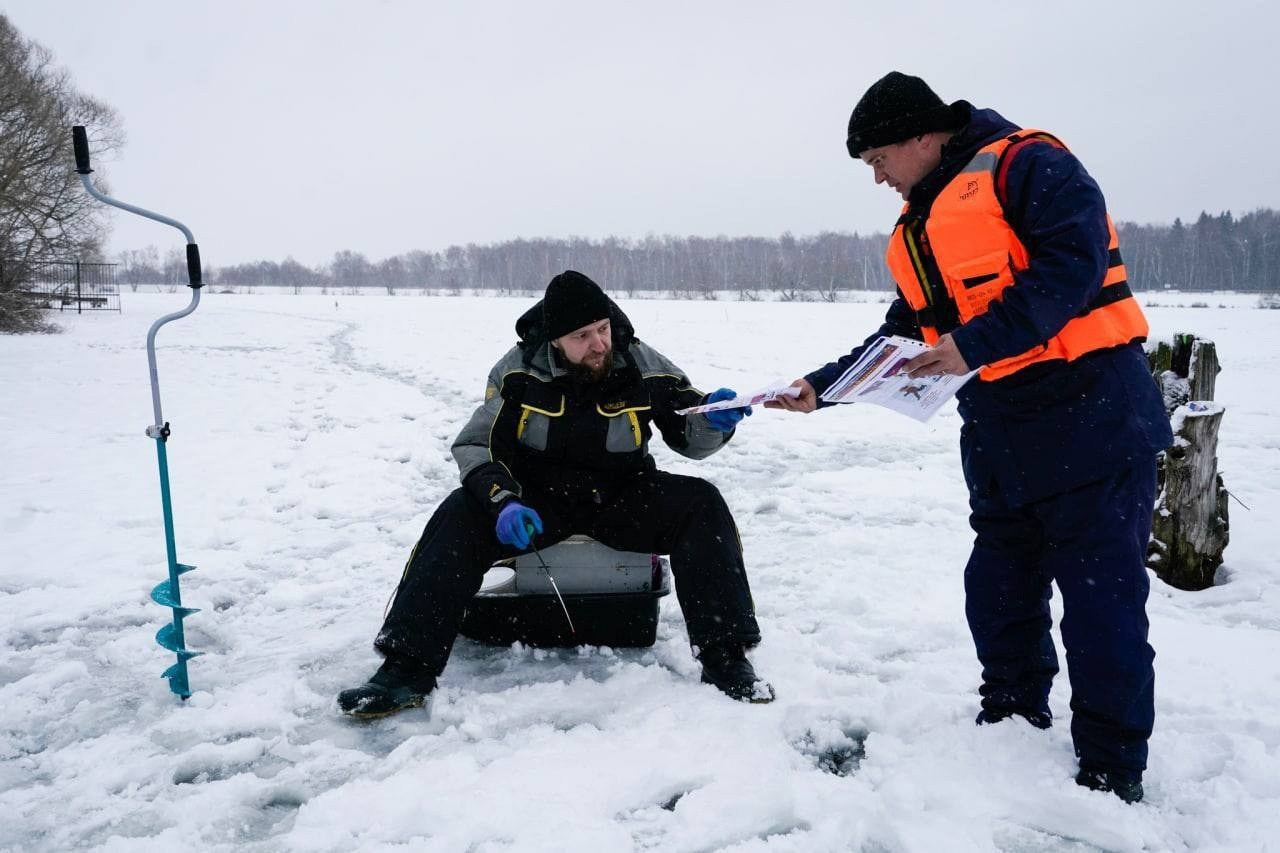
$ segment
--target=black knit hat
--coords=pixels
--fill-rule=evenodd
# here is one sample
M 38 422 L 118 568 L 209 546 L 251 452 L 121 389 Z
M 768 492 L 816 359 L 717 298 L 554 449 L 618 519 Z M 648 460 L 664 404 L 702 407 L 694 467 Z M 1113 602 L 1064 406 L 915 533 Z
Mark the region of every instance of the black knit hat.
M 592 323 L 610 318 L 610 301 L 598 285 L 588 277 L 574 270 L 567 270 L 553 278 L 547 286 L 543 302 L 543 316 L 544 334 L 548 340 L 553 340 Z
M 951 130 L 960 126 L 955 105 L 947 105 L 921 78 L 894 71 L 886 75 L 871 86 L 855 106 L 849 122 L 847 144 L 849 155 L 857 159 L 865 150 L 904 141 L 912 137 L 935 131 Z

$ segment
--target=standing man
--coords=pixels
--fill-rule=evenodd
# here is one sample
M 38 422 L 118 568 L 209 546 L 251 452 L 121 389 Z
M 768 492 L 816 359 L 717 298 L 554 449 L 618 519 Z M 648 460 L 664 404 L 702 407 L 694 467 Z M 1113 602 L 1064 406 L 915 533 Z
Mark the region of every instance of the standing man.
M 444 669 L 466 608 L 493 562 L 581 533 L 617 550 L 669 554 L 678 597 L 703 680 L 735 699 L 759 703 L 773 700 L 772 687 L 758 679 L 744 652 L 760 640 L 737 529 L 720 492 L 706 480 L 658 471 L 648 448 L 654 425 L 667 445 L 687 458 L 703 459 L 726 445 L 749 408 L 680 416 L 676 410 L 736 396 L 729 388 L 706 395 L 694 388 L 679 368 L 635 337 L 631 322 L 590 278 L 570 269 L 551 280 L 542 299 L 516 321 L 519 343 L 490 370 L 484 401 L 458 435 L 452 449 L 463 483 L 435 511 L 409 560 L 375 646 L 385 657 L 382 665 L 366 684 L 343 691 L 337 701 L 344 714 L 374 718 L 424 704 Z
M 1098 186 L 1064 144 L 1045 132 L 1021 129 L 995 112 L 960 101 L 947 105 L 920 78 L 892 72 L 871 86 L 852 111 L 846 149 L 907 202 L 889 240 L 887 262 L 898 289 L 881 328 L 852 352 L 796 381 L 801 394 L 765 405 L 811 413 L 822 393 L 878 335 L 904 335 L 933 345 L 906 366 L 912 377 L 980 371 L 959 393 L 962 465 L 969 492 L 975 543 L 965 571 L 966 614 L 982 669 L 980 725 L 1019 716 L 1040 729 L 1052 725 L 1047 696 L 1059 662 L 1050 633 L 1052 580 L 1063 596 L 1062 635 L 1071 687 L 1072 735 L 1080 767 L 1076 783 L 1138 802 L 1154 718 L 1152 652 L 1145 609 L 1149 586 L 1145 565 L 1155 490 L 1155 456 L 1172 442 L 1170 427 L 1141 346 L 1149 328 L 1128 286 L 1116 234 Z

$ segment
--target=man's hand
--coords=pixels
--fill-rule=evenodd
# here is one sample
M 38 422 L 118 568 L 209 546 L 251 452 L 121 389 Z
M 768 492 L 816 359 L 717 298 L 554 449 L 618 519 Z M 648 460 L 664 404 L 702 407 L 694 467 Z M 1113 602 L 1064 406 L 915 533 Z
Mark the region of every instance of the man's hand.
M 527 549 L 531 543 L 531 527 L 534 534 L 543 533 L 543 523 L 536 511 L 516 501 L 511 501 L 500 512 L 495 526 L 496 535 L 499 541 L 522 550 Z
M 791 386 L 800 388 L 800 393 L 798 397 L 780 396 L 763 404 L 767 408 L 784 409 L 788 411 L 806 413 L 814 411 L 817 407 L 817 396 L 815 390 L 807 380 L 801 378 L 794 381 Z
M 752 407 L 748 406 L 743 408 L 718 410 L 703 413 L 710 426 L 721 432 L 732 432 L 743 418 L 752 414 Z M 736 392 L 727 388 L 721 388 L 705 396 L 703 403 L 712 403 L 724 400 L 730 400 L 737 396 Z
M 907 362 L 903 367 L 911 378 L 941 375 L 963 375 L 971 371 L 955 344 L 950 334 L 943 334 L 932 348 Z

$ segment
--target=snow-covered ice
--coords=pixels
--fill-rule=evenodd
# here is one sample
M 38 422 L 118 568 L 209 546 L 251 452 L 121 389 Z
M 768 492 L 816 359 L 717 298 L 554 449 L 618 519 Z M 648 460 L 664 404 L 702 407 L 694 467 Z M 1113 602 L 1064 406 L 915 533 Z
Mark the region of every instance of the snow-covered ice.
M 481 397 L 488 367 L 513 343 L 512 325 L 530 298 L 207 294 L 199 311 L 159 332 L 159 359 L 180 560 L 200 567 L 183 579 L 184 602 L 204 610 L 186 621 L 194 696 L 181 703 L 158 675 L 173 660 L 152 639 L 169 614 L 147 598 L 166 571 L 143 342 L 152 320 L 187 303 L 185 292 L 123 295 L 123 314 L 59 317 L 64 334 L 0 338 L 0 849 L 593 851 L 1280 850 L 1280 524 L 1280 440 L 1275 427 L 1280 312 L 1254 309 L 1254 297 L 1165 297 L 1147 311 L 1156 337 L 1189 330 L 1217 341 L 1222 366 L 1216 395 L 1225 408 L 1219 459 L 1233 500 L 1231 542 L 1215 588 L 1188 594 L 1154 581 L 1150 609 L 1157 670 L 1157 718 L 1144 804 L 1133 807 L 1074 785 L 1065 673 L 1051 695 L 1058 723 L 1046 733 L 1015 722 L 975 728 L 977 665 L 963 616 L 962 571 L 970 542 L 953 404 L 925 425 L 877 408 L 854 406 L 803 417 L 759 409 L 725 451 L 698 464 L 654 444 L 661 467 L 715 481 L 737 516 L 765 640 L 752 657 L 780 696 L 772 706 L 739 705 L 700 683 L 674 596 L 664 600 L 657 645 L 644 650 L 488 648 L 460 639 L 432 709 L 359 725 L 338 716 L 333 696 L 376 668 L 370 643 L 408 553 L 435 504 L 457 484 L 448 444 Z M 700 387 L 748 390 L 810 370 L 873 330 L 885 305 L 620 300 L 643 338 L 682 365 Z

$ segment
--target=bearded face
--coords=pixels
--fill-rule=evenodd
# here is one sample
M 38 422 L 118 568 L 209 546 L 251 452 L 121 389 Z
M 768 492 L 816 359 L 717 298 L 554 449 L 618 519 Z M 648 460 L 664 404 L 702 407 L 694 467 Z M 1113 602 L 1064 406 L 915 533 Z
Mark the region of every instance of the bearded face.
M 572 372 L 592 381 L 599 381 L 608 375 L 612 367 L 612 333 L 610 320 L 606 319 L 591 323 L 553 341 L 553 345 L 562 356 Z

